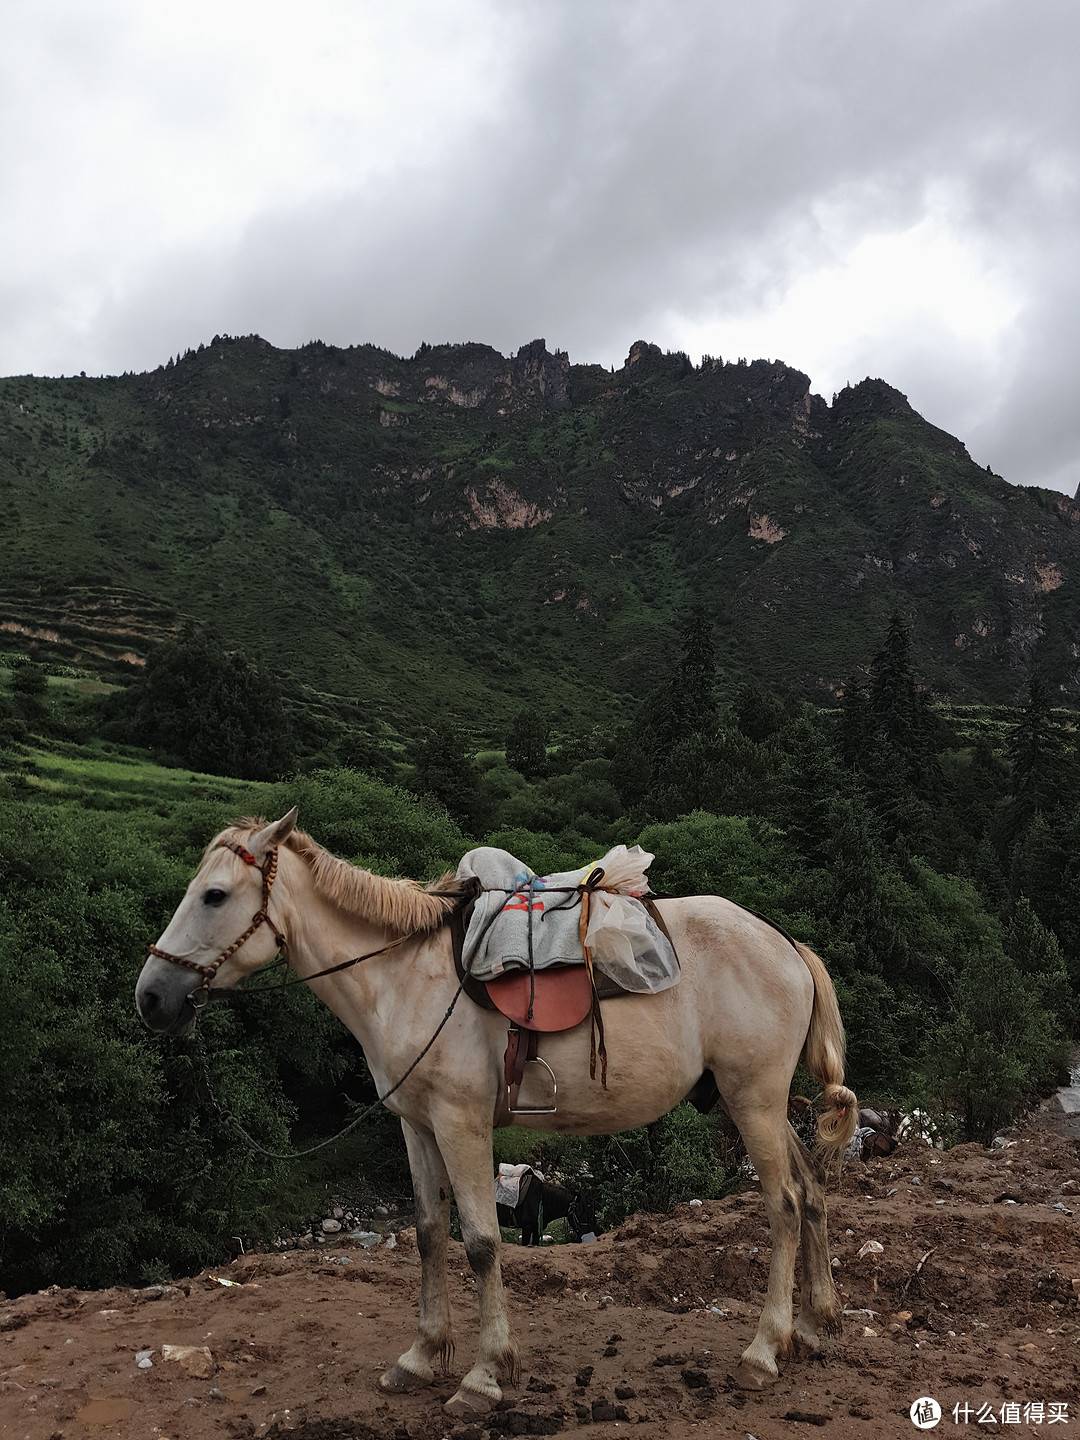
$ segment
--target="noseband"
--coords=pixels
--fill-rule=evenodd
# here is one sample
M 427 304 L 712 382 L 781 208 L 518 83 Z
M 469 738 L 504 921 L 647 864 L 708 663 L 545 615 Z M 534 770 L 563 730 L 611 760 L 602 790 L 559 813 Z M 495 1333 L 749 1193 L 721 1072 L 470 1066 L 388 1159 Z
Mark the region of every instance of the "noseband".
M 280 949 L 285 950 L 285 939 L 270 920 L 268 913 L 270 894 L 277 874 L 278 862 L 278 850 L 276 846 L 269 849 L 261 867 L 255 857 L 240 844 L 222 840 L 218 842 L 219 848 L 231 849 L 245 864 L 259 869 L 262 877 L 262 900 L 260 908 L 253 917 L 251 925 L 210 964 L 203 965 L 166 952 L 151 944 L 148 948 L 143 963 L 153 956 L 198 973 L 202 978 L 202 983 L 187 997 L 193 1007 L 200 1010 L 207 1004 L 212 981 L 220 967 L 237 952 L 248 939 L 264 924 L 269 924 Z

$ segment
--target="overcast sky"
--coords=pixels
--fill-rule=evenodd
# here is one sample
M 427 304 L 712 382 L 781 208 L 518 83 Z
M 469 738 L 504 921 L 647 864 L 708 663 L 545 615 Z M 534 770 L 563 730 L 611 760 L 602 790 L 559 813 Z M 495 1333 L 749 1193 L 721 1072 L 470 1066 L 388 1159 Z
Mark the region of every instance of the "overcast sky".
M 870 373 L 898 386 L 927 418 L 964 439 L 976 460 L 1015 481 L 1075 491 L 1080 480 L 1080 4 L 1068 0 L 370 0 L 6 0 L 0 58 L 0 374 L 146 370 L 218 333 L 259 333 L 277 345 L 372 342 L 409 355 L 421 341 L 483 340 L 508 353 L 538 335 L 579 361 L 620 365 L 634 339 L 726 358 L 777 357 L 804 371 L 823 396 Z

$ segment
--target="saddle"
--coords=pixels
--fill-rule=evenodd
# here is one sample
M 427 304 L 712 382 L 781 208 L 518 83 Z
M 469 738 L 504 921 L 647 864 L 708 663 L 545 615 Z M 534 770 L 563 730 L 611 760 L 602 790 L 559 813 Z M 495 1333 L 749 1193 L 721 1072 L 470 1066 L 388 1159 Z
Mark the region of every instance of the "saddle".
M 471 901 L 457 907 L 450 920 L 456 971 L 467 996 L 483 1008 L 500 1012 L 510 1021 L 504 1063 L 507 1109 L 510 1115 L 556 1113 L 557 1080 L 550 1066 L 538 1053 L 539 1036 L 574 1029 L 592 1015 L 594 1024 L 590 1073 L 594 1074 L 598 1053 L 602 1064 L 602 1083 L 606 1086 L 607 1063 L 600 1001 L 631 993 L 586 963 L 578 965 L 554 965 L 542 970 L 519 969 L 506 972 L 484 983 L 465 973 L 462 954 Z M 521 1102 L 520 1089 L 529 1063 L 543 1068 L 549 1091 L 542 1101 Z M 657 909 L 647 900 L 643 902 L 666 936 L 668 931 Z

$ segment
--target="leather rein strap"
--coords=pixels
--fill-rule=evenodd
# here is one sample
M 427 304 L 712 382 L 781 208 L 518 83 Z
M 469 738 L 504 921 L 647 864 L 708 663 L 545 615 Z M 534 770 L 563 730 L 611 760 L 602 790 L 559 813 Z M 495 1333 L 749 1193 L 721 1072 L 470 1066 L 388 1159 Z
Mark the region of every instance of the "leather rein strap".
M 264 924 L 269 924 L 283 957 L 287 954 L 287 944 L 284 937 L 269 918 L 268 909 L 270 894 L 277 875 L 278 863 L 277 846 L 269 850 L 261 867 L 255 857 L 241 844 L 219 840 L 219 848 L 231 849 L 245 863 L 260 870 L 262 877 L 262 903 L 248 928 L 210 964 L 203 965 L 164 951 L 154 945 L 148 946 L 143 965 L 152 956 L 192 971 L 202 976 L 202 983 L 187 997 L 195 1009 L 201 1010 L 209 1000 L 211 983 L 219 968 Z M 378 949 L 351 958 L 307 976 L 294 976 L 283 984 L 305 984 L 312 980 L 337 973 L 392 951 L 429 932 L 425 929 L 419 929 L 399 937 Z M 473 890 L 469 886 L 463 895 L 446 894 L 455 903 L 453 911 L 448 913 L 442 922 L 453 921 L 459 914 L 463 900 L 473 897 Z M 255 989 L 283 988 L 264 985 Z M 276 964 L 287 964 L 283 958 Z M 250 989 L 240 993 L 253 993 Z
M 245 864 L 259 869 L 262 877 L 262 901 L 248 928 L 211 963 L 204 965 L 164 951 L 152 944 L 147 949 L 143 964 L 152 956 L 200 974 L 203 983 L 187 998 L 196 1009 L 202 1009 L 208 1001 L 211 983 L 219 968 L 238 951 L 247 940 L 264 924 L 269 924 L 280 949 L 285 950 L 285 939 L 270 920 L 268 913 L 269 898 L 278 870 L 278 850 L 276 846 L 269 849 L 261 867 L 254 856 L 240 844 L 221 840 L 218 847 L 232 850 Z

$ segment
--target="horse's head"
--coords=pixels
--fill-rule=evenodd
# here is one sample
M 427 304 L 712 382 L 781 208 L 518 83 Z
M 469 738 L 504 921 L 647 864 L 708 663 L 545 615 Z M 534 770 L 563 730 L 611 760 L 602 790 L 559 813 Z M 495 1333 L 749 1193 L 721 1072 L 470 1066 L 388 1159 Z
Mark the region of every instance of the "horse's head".
M 582 1235 L 595 1234 L 599 1231 L 594 1200 L 589 1194 L 578 1192 L 573 1197 L 567 1213 L 567 1226 L 576 1241 L 580 1242 Z
M 279 845 L 285 842 L 295 826 L 296 809 L 239 842 L 227 833 L 209 848 L 180 905 L 158 942 L 150 947 L 136 987 L 135 998 L 139 1015 L 150 1030 L 172 1036 L 185 1035 L 192 1027 L 198 1010 L 214 989 L 229 988 L 273 958 L 280 944 L 280 929 L 269 913 Z

